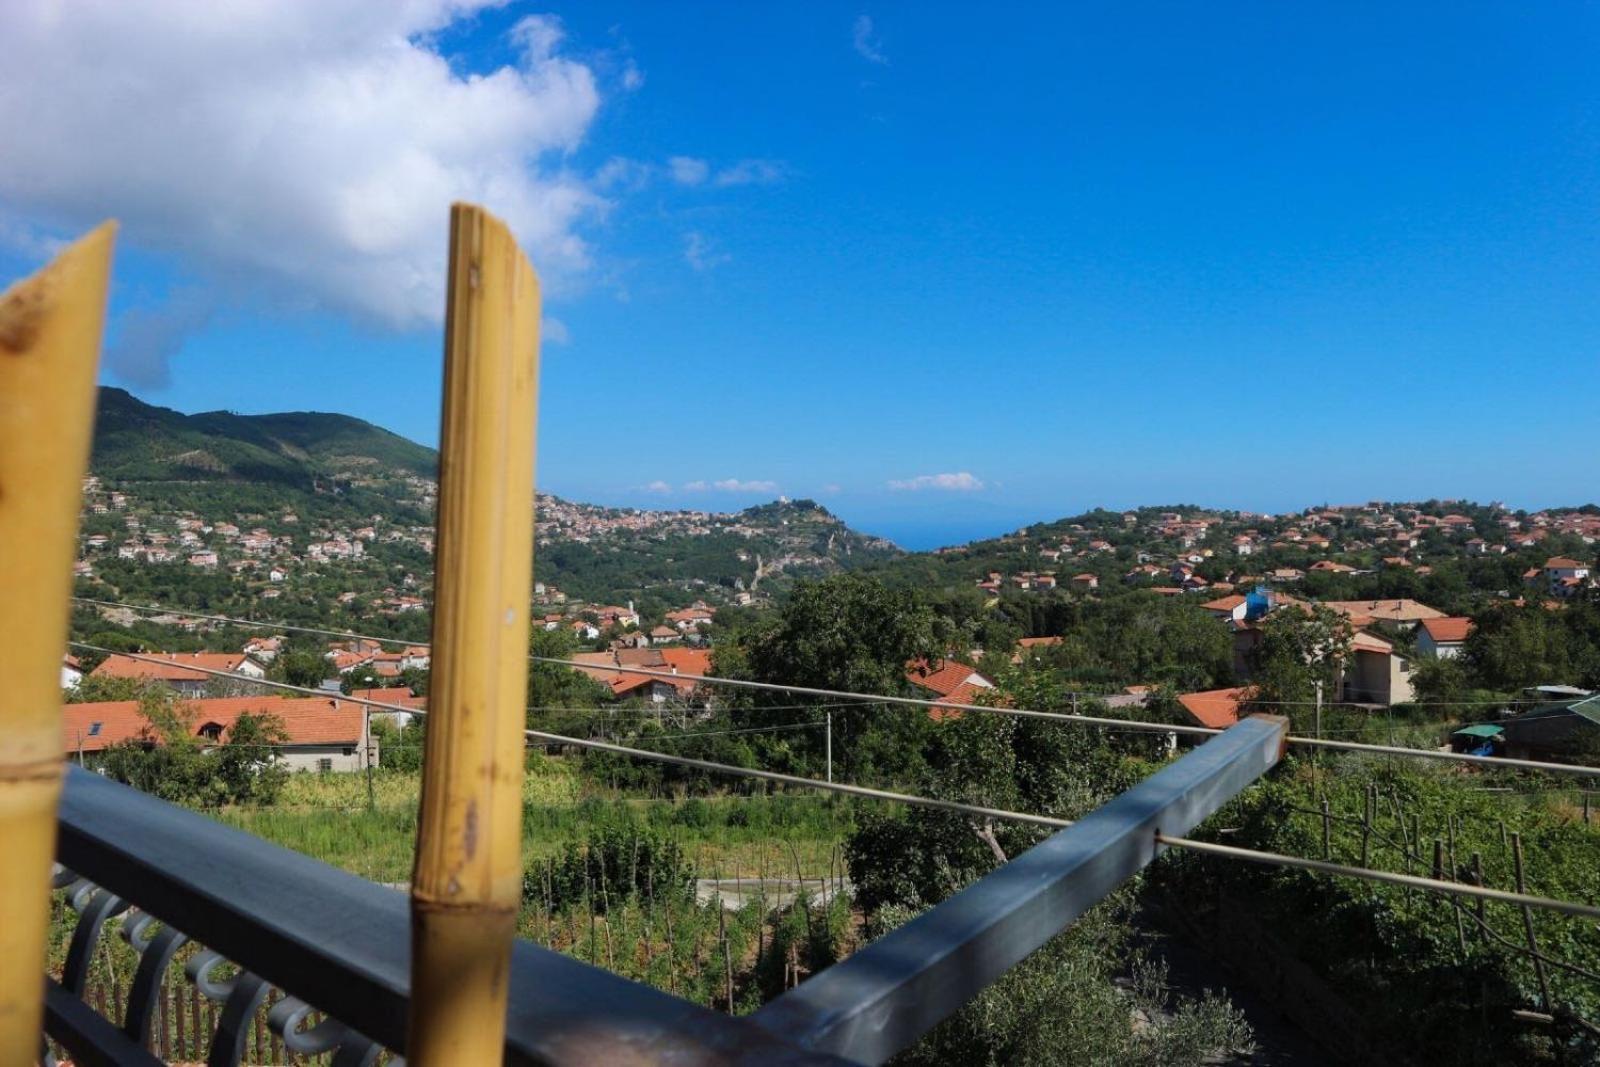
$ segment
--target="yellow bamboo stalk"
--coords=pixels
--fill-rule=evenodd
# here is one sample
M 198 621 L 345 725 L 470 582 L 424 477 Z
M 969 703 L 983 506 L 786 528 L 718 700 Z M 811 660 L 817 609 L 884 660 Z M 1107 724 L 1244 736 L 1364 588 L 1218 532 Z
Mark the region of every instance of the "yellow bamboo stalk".
M 50 869 L 55 847 L 57 809 L 64 764 L 60 717 L 62 661 L 66 647 L 81 492 L 92 437 L 97 372 L 116 224 L 107 222 L 79 240 L 38 273 L 0 293 L 0 605 L 0 676 L 5 688 L 0 700 L 0 890 L 0 1064 L 31 1064 L 37 1059 L 41 1030 Z
M 421 1066 L 500 1063 L 503 1052 L 510 949 L 521 890 L 520 827 L 529 607 L 532 575 L 533 489 L 540 299 L 538 280 L 504 224 L 476 206 L 457 204 L 452 207 L 430 706 L 416 856 L 412 886 L 412 993 L 406 1059 Z

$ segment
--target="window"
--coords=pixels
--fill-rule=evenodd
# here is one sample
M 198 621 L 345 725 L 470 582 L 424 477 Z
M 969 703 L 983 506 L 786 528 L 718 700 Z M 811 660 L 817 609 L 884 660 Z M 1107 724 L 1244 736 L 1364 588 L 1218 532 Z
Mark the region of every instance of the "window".
M 331 758 L 319 758 L 317 761 L 317 768 L 320 773 L 327 773 L 332 771 L 333 767 L 333 762 Z
M 96 721 L 91 723 L 88 732 L 88 736 L 91 737 L 97 736 L 100 734 L 103 724 L 101 721 Z
M 343 755 L 347 757 L 353 756 L 355 751 L 353 747 L 345 747 L 343 750 Z

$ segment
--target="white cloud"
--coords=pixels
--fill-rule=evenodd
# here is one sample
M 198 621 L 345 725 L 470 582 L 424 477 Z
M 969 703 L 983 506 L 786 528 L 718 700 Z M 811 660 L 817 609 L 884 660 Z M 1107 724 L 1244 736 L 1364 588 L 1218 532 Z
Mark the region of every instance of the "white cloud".
M 876 37 L 872 18 L 865 14 L 858 16 L 853 25 L 852 41 L 854 50 L 863 58 L 875 64 L 887 65 L 889 61 L 881 49 L 881 43 Z
M 968 472 L 922 475 L 904 480 L 892 480 L 887 483 L 891 490 L 904 491 L 937 490 L 948 491 L 977 491 L 985 488 L 984 482 Z
M 636 192 L 644 188 L 654 176 L 655 168 L 650 164 L 624 157 L 618 156 L 609 159 L 595 172 L 593 183 L 596 188 L 603 190 L 619 189 L 630 192 Z
M 685 235 L 685 247 L 684 258 L 695 271 L 703 272 L 731 260 L 731 255 L 717 251 L 709 240 L 698 231 L 691 231 Z
M 837 495 L 842 491 L 842 487 L 835 483 L 829 483 L 821 487 L 821 493 L 827 495 Z
M 541 342 L 549 344 L 563 346 L 570 343 L 570 330 L 563 320 L 546 315 L 542 318 L 541 327 Z
M 729 478 L 714 481 L 700 480 L 691 481 L 683 485 L 683 491 L 696 493 L 712 491 L 735 493 L 772 493 L 777 491 L 777 482 L 769 480 L 742 480 Z
M 668 482 L 658 479 L 650 482 L 643 488 L 647 491 L 654 493 L 663 494 L 672 492 L 672 487 Z
M 682 156 L 670 157 L 667 163 L 668 171 L 673 181 L 683 185 L 698 185 L 705 182 L 710 172 L 710 166 L 705 160 Z
M 562 26 L 553 16 L 525 16 L 510 33 L 515 62 L 482 75 L 457 72 L 435 46 L 439 32 L 493 4 L 493 0 L 348 1 L 126 4 L 117 0 L 8 0 L 0 6 L 0 128 L 6 131 L 0 202 L 11 213 L 57 231 L 78 230 L 108 214 L 121 218 L 126 242 L 179 254 L 192 271 L 222 285 L 359 313 L 401 328 L 432 323 L 442 318 L 447 209 L 451 200 L 479 201 L 508 221 L 542 273 L 547 294 L 576 279 L 591 261 L 580 227 L 608 206 L 601 194 L 563 162 L 587 133 L 601 102 L 592 68 L 561 54 Z
M 763 159 L 745 159 L 718 172 L 713 181 L 714 185 L 721 187 L 751 184 L 772 184 L 783 179 L 787 173 L 787 169 L 781 162 Z
M 627 91 L 635 91 L 643 87 L 645 80 L 644 74 L 639 68 L 634 61 L 630 59 L 626 63 L 622 72 L 621 81 L 622 88 Z

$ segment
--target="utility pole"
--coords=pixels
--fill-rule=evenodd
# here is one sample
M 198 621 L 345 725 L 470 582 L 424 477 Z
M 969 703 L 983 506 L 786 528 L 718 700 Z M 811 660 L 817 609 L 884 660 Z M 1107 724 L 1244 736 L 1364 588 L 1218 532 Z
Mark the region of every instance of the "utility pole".
M 1321 727 L 1321 716 L 1323 700 L 1323 682 L 1319 679 L 1315 684 L 1315 736 L 1320 740 L 1322 736 Z
M 375 790 L 373 775 L 374 746 L 371 727 L 371 705 L 363 705 L 364 717 L 364 731 L 363 742 L 365 770 L 369 812 L 375 812 Z
M 831 709 L 825 713 L 826 717 L 825 723 L 826 735 L 825 745 L 826 757 L 826 781 L 831 784 L 833 780 L 832 753 L 832 718 Z

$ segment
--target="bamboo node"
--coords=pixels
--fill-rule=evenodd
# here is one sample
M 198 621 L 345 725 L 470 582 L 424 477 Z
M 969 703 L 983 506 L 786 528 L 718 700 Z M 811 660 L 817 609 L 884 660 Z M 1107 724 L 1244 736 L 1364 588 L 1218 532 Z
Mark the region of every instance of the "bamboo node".
M 36 275 L 12 287 L 0 296 L 0 348 L 12 355 L 22 355 L 32 347 L 38 336 L 40 328 L 52 305 L 55 287 L 56 265 L 52 264 Z
M 414 910 L 432 913 L 497 915 L 514 917 L 518 912 L 517 906 L 478 901 L 452 900 L 412 895 L 412 905 Z
M 57 781 L 63 776 L 65 761 L 63 757 L 51 757 L 44 760 L 21 764 L 0 765 L 0 781 L 10 782 L 31 781 Z

